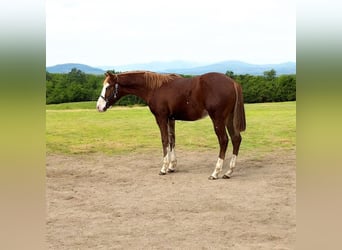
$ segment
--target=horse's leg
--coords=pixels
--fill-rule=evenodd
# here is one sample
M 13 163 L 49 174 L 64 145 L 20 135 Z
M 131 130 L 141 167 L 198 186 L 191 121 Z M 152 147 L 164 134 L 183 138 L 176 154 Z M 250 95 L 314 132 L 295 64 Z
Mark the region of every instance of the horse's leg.
M 160 129 L 162 143 L 163 151 L 163 164 L 159 174 L 161 175 L 165 175 L 170 162 L 169 155 L 169 145 L 168 126 L 168 118 L 155 117 L 158 125 Z
M 177 161 L 175 151 L 175 120 L 169 119 L 168 123 L 168 127 L 169 145 L 169 165 L 167 171 L 170 172 L 174 172 L 177 164 Z
M 223 120 L 218 119 L 216 120 L 212 118 L 215 131 L 218 138 L 220 149 L 219 155 L 215 168 L 213 172 L 209 178 L 211 180 L 215 180 L 218 178 L 218 174 L 222 171 L 223 164 L 224 158 L 225 160 L 225 155 L 228 143 L 228 139 L 229 140 L 227 135 L 225 123 Z
M 235 130 L 233 124 L 233 118 L 229 119 L 227 126 L 228 131 L 232 141 L 233 147 L 233 154 L 231 159 L 229 168 L 227 172 L 223 175 L 223 178 L 226 179 L 230 178 L 234 170 L 236 162 L 236 158 L 237 158 L 240 146 L 242 139 L 240 132 Z

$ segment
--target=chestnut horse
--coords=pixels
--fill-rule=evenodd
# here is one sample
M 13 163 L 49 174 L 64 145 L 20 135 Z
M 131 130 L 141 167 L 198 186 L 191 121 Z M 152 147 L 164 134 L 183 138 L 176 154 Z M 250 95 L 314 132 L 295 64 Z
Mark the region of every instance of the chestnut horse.
M 232 141 L 233 149 L 233 153 L 228 171 L 224 174 L 222 178 L 230 178 L 235 166 L 237 156 L 242 138 L 240 132 L 245 130 L 246 124 L 242 90 L 241 86 L 233 80 L 225 75 L 220 73 L 209 73 L 191 78 L 184 78 L 175 74 L 161 74 L 145 71 L 133 71 L 124 73 L 114 74 L 107 71 L 101 94 L 97 102 L 97 111 L 104 112 L 122 97 L 129 94 L 135 95 L 145 100 L 151 111 L 154 115 L 160 130 L 163 149 L 163 164 L 159 174 L 163 175 L 167 173 L 174 172 L 177 163 L 175 151 L 175 120 L 194 121 L 209 115 L 213 123 L 214 129 L 218 138 L 220 149 L 218 159 L 214 170 L 209 179 L 217 179 L 219 174 L 222 170 L 224 160 L 229 139 L 226 130 L 227 129 Z

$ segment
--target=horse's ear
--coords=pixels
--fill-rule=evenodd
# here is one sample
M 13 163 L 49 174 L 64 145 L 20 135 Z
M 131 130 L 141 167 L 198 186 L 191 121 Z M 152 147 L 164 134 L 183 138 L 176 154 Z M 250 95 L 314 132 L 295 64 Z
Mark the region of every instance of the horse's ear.
M 113 76 L 116 74 L 112 71 L 107 71 L 105 74 L 105 76 Z

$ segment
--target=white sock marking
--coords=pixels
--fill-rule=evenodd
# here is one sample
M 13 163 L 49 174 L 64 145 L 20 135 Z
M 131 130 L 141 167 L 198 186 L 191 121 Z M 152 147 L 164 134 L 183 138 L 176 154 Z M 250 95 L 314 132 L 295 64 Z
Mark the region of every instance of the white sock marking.
M 177 162 L 175 151 L 175 148 L 173 148 L 172 151 L 169 152 L 169 158 L 170 160 L 168 168 L 169 170 L 174 171 L 176 166 Z
M 230 177 L 233 172 L 235 167 L 236 161 L 237 156 L 233 154 L 230 162 L 230 167 L 228 171 L 227 171 L 225 175 L 229 177 Z
M 224 160 L 220 158 L 218 158 L 215 168 L 212 174 L 210 175 L 215 179 L 219 178 L 218 177 L 218 174 L 222 171 L 223 163 Z
M 170 150 L 168 146 L 167 148 L 167 152 L 164 158 L 163 159 L 163 163 L 162 167 L 160 171 L 161 173 L 165 174 L 170 162 L 170 159 L 169 154 Z
M 161 173 L 165 174 L 169 164 L 169 160 L 168 153 L 163 159 L 163 163 L 162 167 L 160 171 Z

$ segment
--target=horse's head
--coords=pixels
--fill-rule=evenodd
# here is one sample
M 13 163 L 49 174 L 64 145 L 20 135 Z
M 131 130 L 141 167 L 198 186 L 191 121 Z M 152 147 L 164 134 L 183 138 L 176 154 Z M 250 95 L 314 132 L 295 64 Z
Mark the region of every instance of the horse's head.
M 118 77 L 117 75 L 110 72 L 108 72 L 104 74 L 106 77 L 103 83 L 103 86 L 100 97 L 98 99 L 97 104 L 97 108 L 99 112 L 103 112 L 105 111 L 115 103 L 119 98 L 119 88 Z

